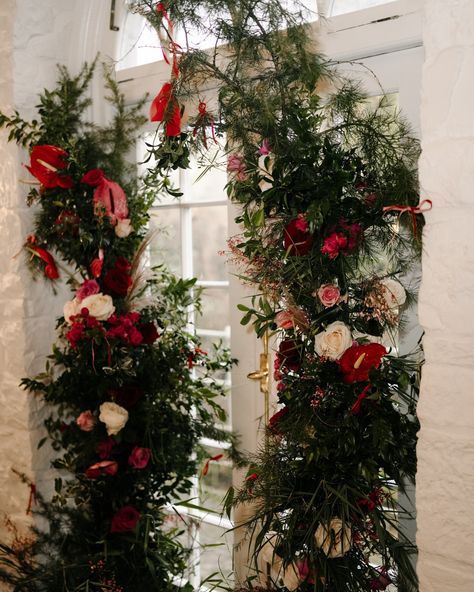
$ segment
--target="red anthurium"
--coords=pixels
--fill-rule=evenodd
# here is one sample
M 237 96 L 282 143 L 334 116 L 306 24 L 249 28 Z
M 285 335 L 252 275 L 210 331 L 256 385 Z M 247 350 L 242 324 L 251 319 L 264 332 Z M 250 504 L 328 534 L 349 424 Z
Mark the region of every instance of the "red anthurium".
M 118 470 L 118 464 L 116 461 L 108 460 L 102 460 L 90 466 L 85 472 L 86 477 L 90 479 L 96 479 L 102 476 L 112 476 L 116 474 Z
M 59 187 L 67 189 L 73 187 L 73 182 L 71 177 L 66 175 L 63 176 L 58 173 L 68 166 L 66 160 L 68 153 L 60 148 L 52 145 L 37 145 L 32 150 L 30 157 L 30 165 L 26 167 L 33 176 L 38 179 L 42 186 L 47 189 Z
M 52 255 L 46 250 L 42 248 L 35 245 L 32 241 L 27 241 L 27 248 L 32 252 L 33 256 L 39 257 L 45 264 L 43 271 L 46 277 L 52 280 L 59 278 L 59 273 L 56 264 Z
M 165 122 L 165 134 L 168 136 L 178 136 L 181 132 L 181 111 L 178 103 L 172 92 L 173 88 L 171 83 L 165 83 L 153 101 L 150 108 L 150 120 L 154 122 Z
M 94 278 L 99 278 L 102 272 L 103 265 L 104 259 L 104 253 L 103 249 L 99 249 L 98 256 L 98 257 L 93 260 L 90 265 L 90 269 L 91 273 Z
M 368 381 L 370 370 L 379 367 L 382 359 L 387 353 L 385 347 L 377 343 L 371 343 L 362 345 L 354 345 L 347 349 L 339 361 L 339 365 L 344 377 L 344 381 L 349 384 L 356 382 Z
M 95 189 L 93 197 L 94 211 L 97 214 L 105 213 L 110 218 L 111 224 L 115 225 L 118 220 L 122 220 L 128 217 L 128 210 L 127 199 L 124 191 L 118 184 L 103 177 Z

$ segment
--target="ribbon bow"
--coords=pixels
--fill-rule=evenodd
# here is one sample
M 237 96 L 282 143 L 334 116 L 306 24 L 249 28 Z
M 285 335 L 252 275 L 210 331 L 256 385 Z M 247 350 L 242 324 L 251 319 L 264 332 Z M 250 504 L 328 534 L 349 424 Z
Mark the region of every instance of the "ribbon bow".
M 417 230 L 417 223 L 416 216 L 432 209 L 432 201 L 428 199 L 425 199 L 416 206 L 409 206 L 393 205 L 384 207 L 383 210 L 384 213 L 389 212 L 399 212 L 399 216 L 406 212 L 410 213 L 412 220 L 413 234 L 416 238 Z

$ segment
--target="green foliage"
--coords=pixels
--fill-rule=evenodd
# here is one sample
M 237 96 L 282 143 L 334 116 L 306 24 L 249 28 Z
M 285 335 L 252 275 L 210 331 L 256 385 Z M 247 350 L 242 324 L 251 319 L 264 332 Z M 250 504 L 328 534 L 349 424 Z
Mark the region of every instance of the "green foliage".
M 403 327 L 403 315 L 415 298 L 416 280 L 408 284 L 409 273 L 416 277 L 423 220 L 413 208 L 420 202 L 416 168 L 419 147 L 403 117 L 382 97 L 377 105 L 368 99 L 359 85 L 339 75 L 336 65 L 316 53 L 301 9 L 287 9 L 277 0 L 206 0 L 170 0 L 165 7 L 176 27 L 213 35 L 218 42 L 207 51 L 187 45 L 179 58 L 179 75 L 172 78 L 174 96 L 185 104 L 206 85 L 218 87 L 218 112 L 213 115 L 218 135 L 227 134 L 230 179 L 227 193 L 242 209 L 237 219 L 243 233 L 229 241 L 230 256 L 242 280 L 255 286 L 256 295 L 240 307 L 243 324 L 253 323 L 258 336 L 274 331 L 280 339 L 275 375 L 281 409 L 267 428 L 267 442 L 252 463 L 243 487 L 225 498 L 228 513 L 235 504 L 251 502 L 256 512 L 247 524 L 255 546 L 254 559 L 265 554 L 271 566 L 272 586 L 279 590 L 358 592 L 386 587 L 391 580 L 402 590 L 412 592 L 418 588 L 411 557 L 416 550 L 399 527 L 398 519 L 409 513 L 397 505 L 397 496 L 415 476 L 417 419 L 415 413 L 421 355 L 399 356 L 394 346 Z M 199 130 L 198 118 L 179 137 L 151 144 L 150 152 L 161 156 L 151 174 L 155 179 L 177 164 Z M 131 6 L 161 32 L 172 35 L 166 19 L 151 0 L 136 0 Z M 335 354 L 321 346 L 321 335 L 337 328 L 346 334 L 346 344 Z M 336 554 L 334 522 L 340 520 L 349 543 Z M 353 374 L 343 371 L 342 353 L 354 353 L 362 346 L 361 355 L 350 362 Z M 362 376 L 357 370 L 375 351 L 384 352 Z M 338 296 L 326 303 L 321 292 L 328 285 Z M 320 537 L 325 528 L 329 534 L 326 547 Z M 386 343 L 386 349 L 371 344 L 374 340 Z
M 144 121 L 141 111 L 145 99 L 131 109 L 125 106 L 124 99 L 110 73 L 105 69 L 106 98 L 115 111 L 108 125 L 102 127 L 89 123 L 84 115 L 90 104 L 87 92 L 96 64 L 86 65 L 75 78 L 60 66 L 57 87 L 40 95 L 39 122 L 26 123 L 17 115 L 11 118 L 1 115 L 0 123 L 11 130 L 10 138 L 33 152 L 35 148 L 63 151 L 64 161 L 52 164 L 41 159 L 38 177 L 40 187 L 31 191 L 28 202 L 38 204 L 34 232 L 26 244 L 28 256 L 54 282 L 56 268 L 51 252 L 69 265 L 75 298 L 67 304 L 72 309 L 57 321 L 58 339 L 41 375 L 21 380 L 23 388 L 43 399 L 48 413 L 45 423 L 47 434 L 38 444 L 38 449 L 48 443 L 56 453 L 52 465 L 57 470 L 52 500 L 39 497 L 34 511 L 43 526 L 34 529 L 31 537 L 21 539 L 12 527 L 13 542 L 0 544 L 0 579 L 19 592 L 113 591 L 120 592 L 192 590 L 189 583 L 183 589 L 176 582 L 186 574 L 189 551 L 180 541 L 187 524 L 173 504 L 190 496 L 193 479 L 207 455 L 199 440 L 206 437 L 231 443 L 230 456 L 238 460 L 233 435 L 222 428 L 227 416 L 216 401 L 226 394 L 217 378 L 227 373 L 233 361 L 228 352 L 217 347 L 209 355 L 201 350 L 198 338 L 187 330 L 188 309 L 200 310 L 199 293 L 194 279 L 178 279 L 162 267 L 144 269 L 142 261 L 151 237 L 145 235 L 149 209 L 157 191 L 146 186 L 126 160 Z M 119 218 L 110 185 L 97 188 L 104 176 L 119 198 L 124 190 L 128 213 Z M 112 203 L 110 210 L 97 208 L 95 193 L 100 189 Z M 127 216 L 133 231 L 125 237 L 116 232 L 118 222 Z M 100 168 L 99 181 L 90 183 L 82 176 Z M 87 298 L 99 298 L 103 312 L 97 311 Z M 53 173 L 54 184 L 43 180 L 44 168 Z

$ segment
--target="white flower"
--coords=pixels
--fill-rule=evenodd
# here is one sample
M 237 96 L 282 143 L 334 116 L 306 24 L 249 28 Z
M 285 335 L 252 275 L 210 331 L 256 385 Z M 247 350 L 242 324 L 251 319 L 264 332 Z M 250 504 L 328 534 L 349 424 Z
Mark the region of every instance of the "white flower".
M 397 281 L 391 278 L 388 278 L 381 280 L 380 284 L 384 287 L 384 297 L 387 304 L 390 309 L 397 308 L 401 306 L 405 303 L 406 299 L 406 292 L 403 286 Z
M 63 313 L 65 320 L 68 324 L 72 324 L 71 317 L 79 314 L 82 307 L 82 303 L 76 298 L 65 303 L 63 309 Z
M 326 327 L 326 330 L 316 335 L 315 340 L 315 349 L 319 356 L 323 356 L 333 360 L 339 359 L 342 355 L 352 344 L 352 336 L 349 327 L 340 321 L 335 321 Z
M 315 533 L 315 540 L 316 546 L 320 548 L 329 558 L 335 558 L 344 556 L 350 549 L 352 545 L 352 536 L 350 527 L 339 518 L 334 518 L 328 523 L 330 525 L 321 523 L 318 527 Z
M 114 308 L 112 297 L 108 295 L 103 295 L 101 292 L 87 297 L 80 303 L 80 308 L 87 308 L 90 315 L 101 321 L 106 321 L 115 311 L 115 306 Z
M 131 224 L 131 220 L 127 218 L 123 219 L 119 219 L 116 224 L 114 228 L 115 233 L 117 237 L 121 238 L 125 238 L 129 236 L 134 230 Z
M 99 420 L 106 425 L 107 435 L 114 435 L 121 431 L 127 422 L 129 415 L 127 410 L 113 402 L 106 402 L 99 406 L 100 411 Z
M 272 174 L 274 163 L 274 156 L 266 154 L 268 155 L 260 155 L 258 162 L 258 171 L 261 177 L 265 177 L 259 182 L 259 186 L 262 192 L 269 190 L 273 187 L 273 179 Z M 266 179 L 272 179 L 270 181 Z

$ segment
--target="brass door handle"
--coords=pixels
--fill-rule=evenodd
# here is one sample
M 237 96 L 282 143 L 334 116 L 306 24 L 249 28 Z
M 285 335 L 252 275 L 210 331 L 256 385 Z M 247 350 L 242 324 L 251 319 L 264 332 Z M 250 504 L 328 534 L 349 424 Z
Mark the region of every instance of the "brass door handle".
M 269 338 L 266 332 L 262 337 L 263 351 L 260 355 L 260 362 L 259 369 L 249 373 L 246 377 L 251 380 L 258 380 L 260 384 L 260 392 L 265 396 L 264 405 L 264 412 L 265 424 L 268 424 L 269 412 L 269 398 L 270 384 L 269 361 Z

